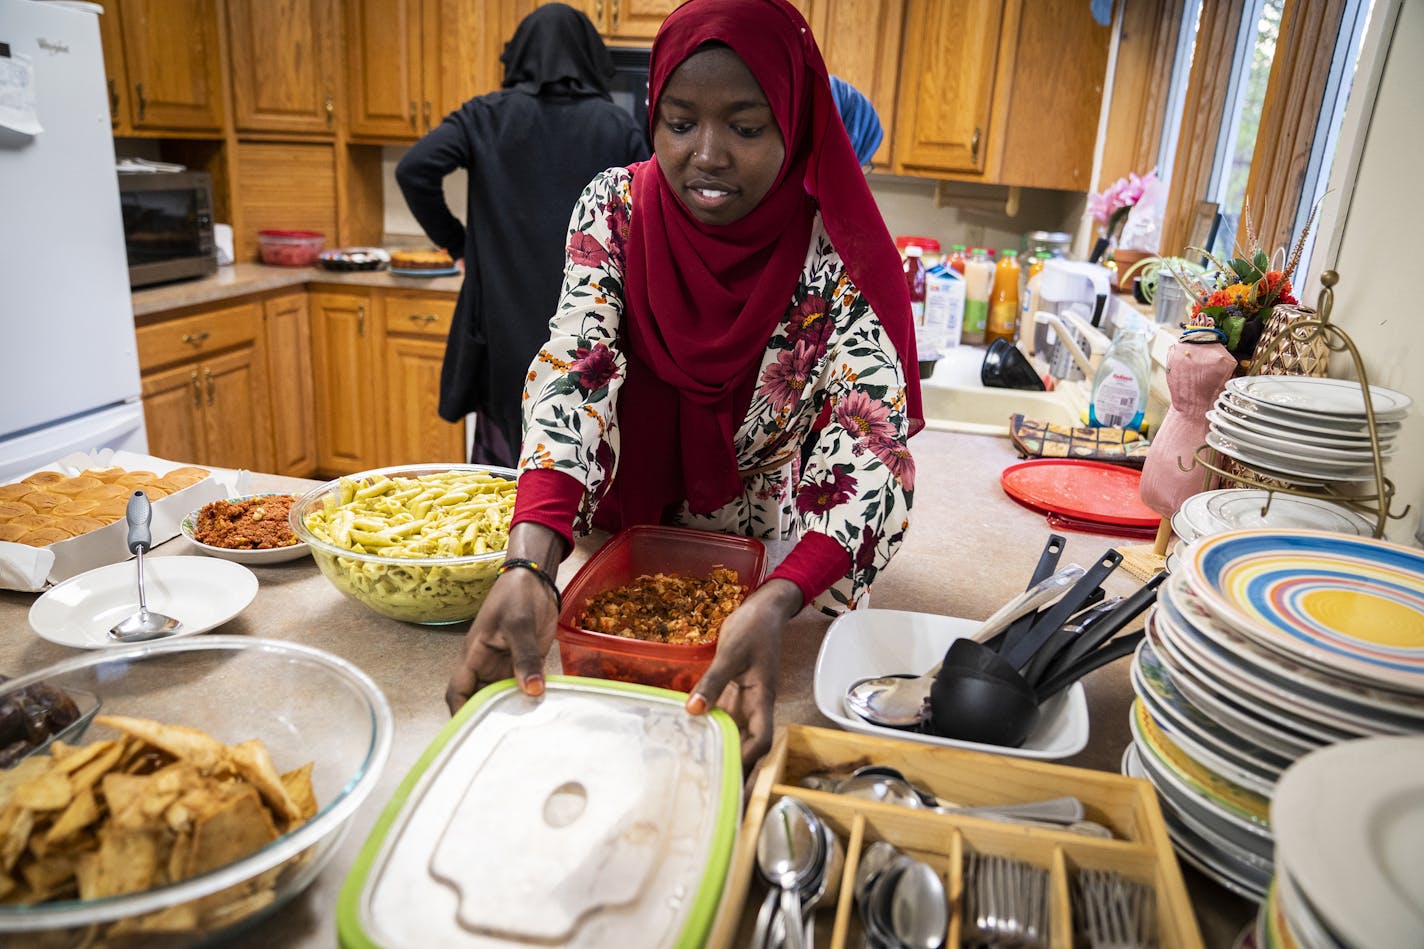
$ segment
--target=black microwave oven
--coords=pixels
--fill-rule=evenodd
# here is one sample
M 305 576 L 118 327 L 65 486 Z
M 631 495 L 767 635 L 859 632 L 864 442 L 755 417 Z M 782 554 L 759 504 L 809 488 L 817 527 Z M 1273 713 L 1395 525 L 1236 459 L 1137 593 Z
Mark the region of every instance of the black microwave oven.
M 206 172 L 184 172 L 119 173 L 118 180 L 131 288 L 214 274 L 217 269 L 214 235 L 211 182 Z

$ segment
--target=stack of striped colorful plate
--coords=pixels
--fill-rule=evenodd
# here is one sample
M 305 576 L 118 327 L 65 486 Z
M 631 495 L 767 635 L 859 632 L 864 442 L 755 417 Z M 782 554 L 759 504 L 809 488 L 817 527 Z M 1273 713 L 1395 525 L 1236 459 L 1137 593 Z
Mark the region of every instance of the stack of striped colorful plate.
M 1124 772 L 1151 780 L 1158 792 L 1179 855 L 1225 886 L 1251 899 L 1265 899 L 1275 868 L 1270 804 L 1279 778 L 1294 761 L 1321 747 L 1362 737 L 1424 733 L 1424 551 L 1367 538 L 1320 531 L 1241 530 L 1200 537 L 1186 546 L 1177 570 L 1161 588 L 1132 668 L 1134 741 L 1124 759 Z

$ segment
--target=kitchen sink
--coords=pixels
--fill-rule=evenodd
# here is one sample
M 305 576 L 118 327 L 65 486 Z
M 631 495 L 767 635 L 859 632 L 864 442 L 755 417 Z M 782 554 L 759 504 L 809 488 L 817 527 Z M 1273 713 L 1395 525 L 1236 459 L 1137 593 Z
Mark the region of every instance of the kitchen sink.
M 1081 425 L 1080 385 L 1066 384 L 1051 392 L 984 387 L 978 374 L 985 350 L 976 346 L 959 346 L 938 361 L 933 376 L 920 383 L 926 427 L 937 430 L 1008 436 L 1010 416 L 1016 413 L 1051 423 Z

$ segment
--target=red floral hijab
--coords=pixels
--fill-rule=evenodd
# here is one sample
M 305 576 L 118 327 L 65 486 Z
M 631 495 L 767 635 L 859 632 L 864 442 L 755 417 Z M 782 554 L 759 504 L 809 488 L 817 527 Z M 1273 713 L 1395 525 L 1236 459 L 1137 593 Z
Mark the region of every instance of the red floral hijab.
M 649 82 L 650 121 L 655 127 L 658 98 L 671 73 L 705 43 L 725 43 L 746 63 L 766 95 L 786 145 L 786 158 L 775 184 L 755 210 L 732 225 L 706 225 L 693 217 L 668 185 L 655 159 L 633 166 L 632 217 L 626 255 L 625 322 L 629 344 L 629 369 L 620 400 L 621 458 L 613 487 L 622 525 L 660 521 L 669 508 L 685 498 L 694 514 L 715 511 L 743 490 L 732 440 L 747 408 L 768 340 L 793 300 L 817 211 L 852 280 L 874 309 L 904 364 L 912 431 L 923 427 L 909 299 L 898 257 L 837 112 L 824 62 L 804 18 L 785 0 L 690 0 L 665 19 L 652 48 Z

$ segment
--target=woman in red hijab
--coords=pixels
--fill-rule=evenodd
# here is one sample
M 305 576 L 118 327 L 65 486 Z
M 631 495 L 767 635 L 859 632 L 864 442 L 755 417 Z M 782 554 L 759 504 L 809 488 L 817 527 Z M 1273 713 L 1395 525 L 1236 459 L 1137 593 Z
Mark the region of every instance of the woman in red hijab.
M 822 58 L 804 19 L 786 0 L 690 0 L 666 19 L 652 48 L 649 89 L 654 160 L 601 173 L 586 189 L 572 215 L 563 290 L 549 340 L 531 365 L 526 383 L 521 476 L 508 556 L 521 568 L 504 572 L 472 626 L 446 698 L 454 711 L 480 686 L 514 673 L 526 693 L 541 693 L 543 659 L 554 637 L 557 610 L 550 575 L 573 544 L 573 530 L 660 522 L 797 542 L 787 557 L 722 626 L 716 660 L 687 702 L 695 714 L 720 701 L 740 721 L 748 765 L 768 748 L 781 635 L 788 620 L 809 603 L 835 613 L 854 606 L 903 540 L 913 495 L 914 466 L 905 441 L 922 424 L 916 363 L 909 303 L 898 257 L 840 120 Z

